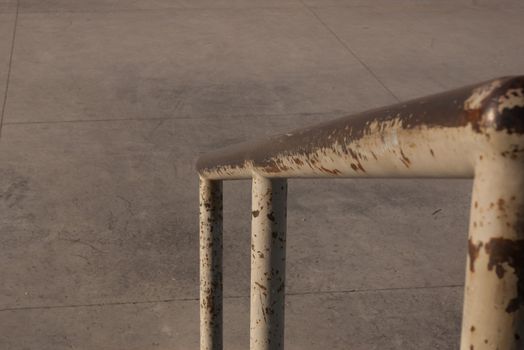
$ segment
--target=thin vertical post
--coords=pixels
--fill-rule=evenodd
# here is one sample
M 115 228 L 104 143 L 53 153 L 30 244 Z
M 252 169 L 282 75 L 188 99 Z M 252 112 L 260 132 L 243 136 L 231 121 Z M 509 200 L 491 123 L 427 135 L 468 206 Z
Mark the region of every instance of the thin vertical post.
M 254 174 L 252 186 L 252 210 L 251 267 L 250 330 L 250 350 L 282 350 L 284 345 L 285 276 L 286 244 L 286 214 L 287 184 L 286 179 L 269 179 Z
M 200 350 L 222 350 L 223 344 L 223 327 L 222 294 L 223 285 L 222 278 L 222 252 L 223 244 L 222 240 L 223 226 L 223 214 L 222 181 L 212 181 L 204 179 L 200 179 L 200 272 Z
M 518 153 L 494 152 L 480 155 L 476 170 L 472 197 L 468 257 L 467 265 L 461 346 L 461 350 L 511 350 L 524 349 L 524 161 Z

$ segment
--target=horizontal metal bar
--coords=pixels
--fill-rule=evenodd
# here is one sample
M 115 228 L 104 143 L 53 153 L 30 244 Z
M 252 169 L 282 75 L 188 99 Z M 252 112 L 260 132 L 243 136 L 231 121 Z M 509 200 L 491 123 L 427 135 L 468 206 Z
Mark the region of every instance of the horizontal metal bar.
M 255 172 L 261 176 L 286 178 L 301 177 L 473 177 L 475 167 L 482 153 L 492 149 L 509 155 L 524 144 L 522 136 L 524 132 L 524 77 L 505 77 L 439 94 L 373 110 L 305 128 L 259 141 L 236 145 L 204 155 L 197 162 L 196 168 L 200 176 L 207 179 L 236 179 L 251 178 Z

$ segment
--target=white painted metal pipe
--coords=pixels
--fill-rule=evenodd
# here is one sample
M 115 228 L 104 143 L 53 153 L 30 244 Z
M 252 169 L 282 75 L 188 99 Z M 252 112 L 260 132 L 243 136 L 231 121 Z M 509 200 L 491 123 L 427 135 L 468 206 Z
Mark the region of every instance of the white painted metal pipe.
M 512 153 L 510 141 L 507 146 L 508 152 L 500 152 L 502 142 L 506 142 L 512 136 L 504 135 L 504 140 L 492 135 L 491 139 L 499 145 L 493 149 L 480 154 L 476 169 L 472 199 L 469 241 L 469 254 L 467 267 L 462 331 L 461 350 L 511 350 L 524 349 L 524 228 L 523 221 L 524 199 L 524 159 L 521 155 L 522 149 L 515 143 Z
M 223 332 L 222 293 L 223 286 L 222 277 L 222 248 L 223 218 L 222 181 L 213 181 L 204 179 L 200 179 L 200 298 L 200 346 L 201 350 L 222 350 L 223 344 Z
M 250 350 L 280 350 L 284 348 L 285 271 L 286 223 L 287 180 L 283 179 L 270 179 L 254 174 L 252 188 L 252 233 L 251 256 L 250 346 Z
M 253 201 L 251 283 L 251 350 L 283 349 L 284 336 L 284 315 L 286 178 L 319 177 L 474 177 L 469 240 L 469 256 L 467 268 L 461 350 L 511 350 L 524 349 L 524 311 L 520 310 L 524 303 L 524 77 L 506 77 L 316 125 L 255 142 L 233 146 L 201 157 L 196 165 L 202 180 L 201 188 L 201 256 L 202 266 L 201 289 L 202 349 L 220 349 L 222 345 L 221 276 L 221 200 L 218 196 L 220 183 L 211 181 L 253 178 Z
M 491 132 L 509 133 L 520 137 L 516 144 L 522 144 L 524 137 L 524 76 L 502 78 L 432 96 L 425 97 L 345 117 L 263 139 L 232 146 L 201 156 L 197 163 L 198 175 L 210 179 L 249 179 L 253 172 L 271 178 L 371 177 L 436 177 L 471 178 L 474 174 L 477 154 L 480 148 L 493 146 L 493 141 L 485 136 Z

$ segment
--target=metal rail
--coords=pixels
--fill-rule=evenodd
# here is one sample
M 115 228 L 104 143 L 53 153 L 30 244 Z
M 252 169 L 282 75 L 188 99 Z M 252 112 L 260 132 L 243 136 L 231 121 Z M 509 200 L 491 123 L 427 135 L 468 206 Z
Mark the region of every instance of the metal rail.
M 505 77 L 439 94 L 369 111 L 276 136 L 261 141 L 237 145 L 201 156 L 196 165 L 200 178 L 200 281 L 201 349 L 217 350 L 222 348 L 222 180 L 253 178 L 252 197 L 251 293 L 250 346 L 252 350 L 275 350 L 284 348 L 285 243 L 286 239 L 286 178 L 351 177 L 429 177 L 474 178 L 468 242 L 469 246 L 464 299 L 461 350 L 515 350 L 524 348 L 524 219 L 524 77 Z

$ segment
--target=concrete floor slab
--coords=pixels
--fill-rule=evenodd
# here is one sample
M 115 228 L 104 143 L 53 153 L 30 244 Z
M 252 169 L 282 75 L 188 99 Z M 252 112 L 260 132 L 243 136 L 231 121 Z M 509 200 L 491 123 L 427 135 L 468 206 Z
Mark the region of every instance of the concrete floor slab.
M 10 13 L 2 11 L 2 5 L 0 2 L 0 114 L 2 111 L 7 84 L 7 81 L 9 69 L 9 65 L 11 53 L 13 35 L 13 31 L 15 20 L 16 13 Z
M 456 287 L 433 289 L 377 291 L 361 293 L 339 293 L 316 295 L 287 295 L 286 300 L 286 349 L 306 350 L 323 348 L 368 350 L 379 349 L 391 350 L 456 349 L 458 345 L 462 291 Z M 51 350 L 80 349 L 87 350 L 110 349 L 168 349 L 179 350 L 198 349 L 198 300 L 172 300 L 164 302 L 146 302 L 134 304 L 77 306 L 61 308 L 12 310 L 0 310 L 0 327 L 5 331 L 0 334 L 0 347 L 7 349 L 28 349 Z M 249 300 L 245 298 L 225 299 L 225 327 L 224 336 L 227 349 L 246 349 L 249 345 Z M 18 325 L 25 324 L 25 329 Z
M 283 127 L 290 128 L 298 122 L 308 122 L 299 118 L 279 118 L 231 118 L 220 121 L 204 119 L 43 124 L 5 125 L 1 141 L 0 163 L 1 203 L 4 212 L 0 230 L 0 241 L 5 250 L 0 256 L 0 277 L 4 282 L 0 287 L 0 306 L 9 306 L 97 302 L 142 298 L 165 298 L 171 296 L 196 297 L 198 288 L 198 202 L 198 180 L 194 168 L 195 156 L 204 151 L 247 138 L 259 127 L 268 132 Z M 244 210 L 247 217 L 250 212 L 247 205 Z
M 289 183 L 288 214 L 288 224 L 287 291 L 291 293 L 411 287 L 448 286 L 458 286 L 463 284 L 467 250 L 467 230 L 471 182 L 462 180 L 293 180 Z M 241 261 L 249 262 L 249 241 L 250 217 L 240 210 L 250 206 L 250 184 L 245 182 L 225 184 L 225 257 L 226 269 L 224 277 L 226 294 L 231 295 L 247 295 L 249 291 L 249 267 L 240 268 L 236 265 Z
M 276 114 L 364 110 L 395 101 L 380 85 L 332 36 L 309 12 L 303 9 L 249 10 L 238 11 L 196 10 L 167 12 L 161 11 L 109 14 L 28 14 L 20 16 L 6 121 L 10 122 L 171 117 L 175 118 L 208 115 Z
M 157 10 L 158 9 L 208 9 L 212 8 L 217 9 L 263 8 L 280 8 L 299 7 L 303 6 L 299 0 L 135 0 L 131 1 L 127 0 L 93 0 L 87 1 L 77 0 L 73 1 L 69 0 L 20 0 L 20 10 L 25 13 L 30 12 L 95 12 L 118 11 Z
M 381 349 L 396 350 L 444 349 L 454 350 L 459 347 L 461 316 L 462 290 L 458 288 L 439 288 L 426 290 L 413 290 L 381 291 L 366 293 L 337 294 L 292 296 L 288 297 L 286 320 L 286 349 L 294 350 L 307 349 L 334 349 L 377 350 Z
M 520 1 L 504 0 L 417 1 L 304 0 L 314 12 L 294 1 L 224 0 L 134 1 L 100 0 L 86 1 L 20 0 L 20 11 L 6 112 L 0 145 L 0 349 L 184 349 L 198 349 L 198 259 L 197 178 L 193 166 L 198 154 L 224 146 L 395 102 L 389 88 L 402 100 L 500 75 L 522 73 L 522 44 L 518 36 L 523 11 Z M 458 345 L 471 180 L 291 180 L 289 188 L 286 349 L 456 349 Z M 225 184 L 225 336 L 227 349 L 245 349 L 248 345 L 248 317 L 250 222 L 250 182 L 240 181 Z M 16 8 L 15 0 L 0 0 L 0 97 L 4 87 Z
M 382 7 L 399 10 L 404 9 L 409 10 L 415 8 L 425 8 L 431 10 L 438 10 L 447 9 L 451 11 L 455 11 L 462 7 L 497 9 L 512 8 L 522 8 L 524 5 L 521 0 L 447 0 L 431 1 L 409 0 L 397 0 L 393 2 L 386 0 L 375 0 L 371 1 L 367 0 L 301 0 L 307 6 L 322 8 L 323 7 Z
M 516 5 L 512 7 L 496 6 L 487 7 L 455 6 L 438 7 L 432 4 L 424 6 L 400 7 L 393 5 L 345 8 L 340 7 L 313 9 L 317 14 L 356 55 L 361 58 L 394 93 L 403 100 L 464 85 L 472 82 L 485 80 L 499 76 L 521 74 L 524 70 L 524 62 L 520 59 L 524 54 L 524 38 L 520 35 L 511 35 L 521 31 L 524 7 Z
M 189 301 L 147 302 L 134 304 L 96 305 L 85 306 L 79 305 L 62 308 L 49 308 L 0 311 L 0 327 L 2 331 L 0 338 L 0 348 L 5 349 L 20 350 L 24 349 L 53 350 L 80 349 L 84 350 L 115 349 L 144 350 L 143 349 L 179 350 L 198 349 L 198 300 Z
M 4 126 L 0 156 L 0 184 L 3 216 L 0 242 L 6 253 L 0 256 L 0 279 L 5 282 L 0 287 L 0 306 L 9 307 L 95 303 L 128 300 L 196 297 L 198 288 L 197 177 L 193 169 L 195 154 L 268 133 L 292 129 L 297 125 L 328 119 L 333 116 L 288 116 L 177 120 L 93 122 L 83 123 L 8 124 Z M 291 182 L 289 204 L 289 227 L 288 292 L 299 292 L 458 285 L 462 283 L 466 252 L 466 234 L 470 181 L 303 180 Z M 226 183 L 225 220 L 225 295 L 249 295 L 249 272 L 250 182 Z
M 17 0 L 0 0 L 0 14 L 5 13 L 14 13 L 16 12 L 17 4 Z

